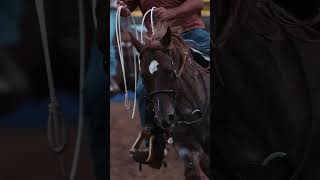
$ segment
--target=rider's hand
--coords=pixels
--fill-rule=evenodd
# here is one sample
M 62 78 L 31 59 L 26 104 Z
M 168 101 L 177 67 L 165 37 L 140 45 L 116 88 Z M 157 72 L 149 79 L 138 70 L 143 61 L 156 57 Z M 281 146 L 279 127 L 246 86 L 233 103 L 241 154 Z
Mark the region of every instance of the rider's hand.
M 158 7 L 160 8 L 156 8 L 155 11 L 158 19 L 162 21 L 167 21 L 173 19 L 175 16 L 175 12 L 171 9 L 167 9 L 163 7 Z
M 117 3 L 118 8 L 119 6 L 123 6 L 123 9 L 122 7 L 121 11 L 120 15 L 126 17 L 130 15 L 131 13 L 126 4 L 124 1 L 118 0 Z

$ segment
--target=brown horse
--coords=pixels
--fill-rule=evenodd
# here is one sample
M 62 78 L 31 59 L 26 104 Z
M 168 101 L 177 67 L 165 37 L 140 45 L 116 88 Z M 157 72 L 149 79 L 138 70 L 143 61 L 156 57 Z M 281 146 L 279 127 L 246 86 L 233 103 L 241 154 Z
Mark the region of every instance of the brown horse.
M 210 75 L 209 71 L 201 66 L 194 60 L 188 47 L 180 36 L 172 33 L 169 27 L 163 23 L 157 23 L 154 35 L 146 37 L 145 44 L 141 44 L 137 39 L 131 35 L 132 44 L 134 45 L 140 54 L 141 62 L 141 75 L 147 94 L 147 98 L 153 108 L 154 122 L 163 129 L 172 133 L 174 141 L 174 145 L 179 155 L 185 161 L 185 175 L 187 179 L 197 180 L 201 178 L 198 164 L 193 155 L 198 154 L 199 165 L 205 174 L 210 178 L 210 164 L 209 159 L 210 155 L 209 151 L 210 139 L 210 117 L 211 113 L 210 90 Z

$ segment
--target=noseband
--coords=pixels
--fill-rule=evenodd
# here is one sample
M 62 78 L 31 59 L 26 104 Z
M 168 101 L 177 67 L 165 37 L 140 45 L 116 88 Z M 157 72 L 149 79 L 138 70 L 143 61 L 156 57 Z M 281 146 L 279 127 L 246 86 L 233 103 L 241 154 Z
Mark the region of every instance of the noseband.
M 167 89 L 169 90 L 155 90 L 151 92 L 146 95 L 148 99 L 151 99 L 154 95 L 159 94 L 166 94 L 170 96 L 171 95 L 175 96 L 176 94 L 175 90 Z

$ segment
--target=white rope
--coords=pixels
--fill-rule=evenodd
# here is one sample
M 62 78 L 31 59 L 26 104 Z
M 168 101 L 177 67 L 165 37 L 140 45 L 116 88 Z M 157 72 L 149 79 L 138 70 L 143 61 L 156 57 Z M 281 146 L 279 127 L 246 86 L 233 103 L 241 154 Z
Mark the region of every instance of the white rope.
M 132 113 L 131 119 L 132 118 L 133 120 L 135 113 L 137 98 L 137 93 L 136 95 L 137 89 L 137 72 L 138 74 L 137 69 L 136 60 L 136 56 L 138 53 L 135 47 L 133 46 L 132 45 L 133 55 L 134 64 L 135 80 L 135 86 L 134 97 L 134 101 Z M 130 16 L 133 24 L 136 25 L 135 21 L 133 17 L 134 16 Z M 135 29 L 135 34 L 138 39 L 138 33 L 136 27 Z
M 69 177 L 70 180 L 74 180 L 76 177 L 78 166 L 80 152 L 82 140 L 84 125 L 84 97 L 85 65 L 85 25 L 84 4 L 83 0 L 78 0 L 79 18 L 79 29 L 80 49 L 80 79 L 79 84 L 80 82 L 79 89 L 79 119 L 77 132 L 77 136 L 74 153 L 71 169 Z
M 122 40 L 121 35 L 121 31 L 120 14 L 123 7 L 124 6 L 119 6 L 116 13 L 116 31 L 117 43 L 118 47 L 119 55 L 121 66 L 123 78 L 125 89 L 125 98 L 124 103 L 126 110 L 130 111 L 129 110 L 130 108 L 129 104 L 128 93 L 126 78 L 125 69 L 124 64 L 123 51 L 121 44 Z M 134 99 L 133 110 L 131 118 L 133 119 L 135 114 L 136 105 L 137 97 L 136 93 L 137 89 L 137 73 L 136 58 L 136 54 L 138 54 L 134 46 L 133 49 L 134 62 L 135 74 L 135 92 Z M 136 25 L 134 18 L 131 16 L 132 23 L 135 25 Z M 135 28 L 135 33 L 136 37 L 138 37 L 138 33 L 136 29 Z
M 124 6 L 119 6 L 116 13 L 116 35 L 118 48 L 123 78 L 125 89 L 125 97 L 124 104 L 125 108 L 129 111 L 130 107 L 129 105 L 128 92 L 126 78 L 125 69 L 124 64 L 123 51 L 121 44 L 122 40 L 121 35 L 121 31 L 120 14 L 123 7 Z M 135 70 L 135 85 L 134 100 L 133 109 L 131 117 L 133 120 L 135 113 L 137 97 L 137 73 L 136 55 L 140 55 L 139 54 L 134 46 L 133 47 L 134 66 Z M 151 27 L 153 35 L 154 33 L 154 25 L 153 14 L 156 7 L 153 7 L 147 11 L 144 15 L 142 20 L 141 29 L 141 33 L 140 40 L 142 44 L 143 42 L 143 32 L 144 22 L 147 15 L 150 11 L 151 21 Z M 130 15 L 133 24 L 136 25 L 135 21 L 132 15 Z M 138 59 L 139 70 L 141 70 L 140 65 L 140 56 Z M 138 33 L 136 27 L 135 29 L 135 34 L 138 39 Z
M 129 112 L 130 106 L 129 107 L 128 91 L 126 77 L 125 69 L 124 67 L 123 50 L 121 44 L 121 31 L 120 14 L 123 7 L 124 6 L 119 6 L 117 10 L 116 17 L 116 29 L 117 43 L 119 52 L 119 56 L 121 65 L 123 79 L 125 92 L 124 106 Z M 139 70 L 141 70 L 140 63 L 140 57 L 138 52 L 137 51 L 133 45 L 132 50 L 133 50 L 134 66 L 134 94 L 134 100 L 132 113 L 131 118 L 132 120 L 134 117 L 136 108 L 137 100 L 137 82 L 138 77 L 137 67 L 136 56 L 137 54 L 139 56 L 138 60 Z M 142 19 L 142 22 L 140 30 L 141 30 L 141 34 L 140 39 L 141 43 L 143 43 L 143 32 L 144 22 L 147 15 L 150 11 L 150 15 L 152 34 L 154 34 L 154 26 L 153 13 L 156 7 L 153 7 L 147 11 L 144 15 Z M 130 15 L 133 23 L 136 26 L 136 24 L 132 15 Z M 138 33 L 136 27 L 135 29 L 136 36 L 138 39 Z
M 146 17 L 149 12 L 150 12 L 151 19 L 150 17 L 151 23 L 151 28 L 153 36 L 154 34 L 154 26 L 153 13 L 156 8 L 157 7 L 153 7 L 147 11 L 144 15 L 142 20 L 141 29 L 140 27 L 141 32 L 140 32 L 141 34 L 140 39 L 141 43 L 144 43 L 143 38 L 143 32 L 144 22 Z
M 97 0 L 92 0 L 92 11 L 94 26 L 96 30 L 97 28 L 97 23 L 96 10 Z
M 45 60 L 49 91 L 50 95 L 49 111 L 48 121 L 47 128 L 47 135 L 50 149 L 55 152 L 58 156 L 59 164 L 63 177 L 65 177 L 65 170 L 64 163 L 62 155 L 65 148 L 66 142 L 65 123 L 64 118 L 57 99 L 55 90 L 54 86 L 54 82 L 50 56 L 48 39 L 47 38 L 46 19 L 45 15 L 44 2 L 41 0 L 35 0 L 35 2 L 40 28 L 41 38 L 44 52 Z
M 138 55 L 138 53 L 135 47 L 133 45 L 132 47 L 133 52 L 134 66 L 135 82 L 135 87 L 134 98 L 134 102 L 132 114 L 131 118 L 133 119 L 135 114 L 136 105 L 137 99 L 137 78 L 138 74 L 137 69 L 137 65 L 136 60 L 137 62 L 136 55 Z M 136 27 L 135 29 L 135 34 L 138 39 L 138 33 Z M 131 18 L 134 25 L 136 25 L 135 21 L 132 15 Z M 140 67 L 139 68 L 140 70 Z
M 121 32 L 119 32 L 120 30 L 120 16 L 121 10 L 123 7 L 124 6 L 119 6 L 116 13 L 116 31 L 117 43 L 118 47 L 119 55 L 122 71 L 123 78 L 125 91 L 125 98 L 124 103 L 126 110 L 129 110 L 130 106 L 129 108 L 128 93 L 126 78 L 124 65 L 123 52 L 121 44 Z
M 48 139 L 50 147 L 53 151 L 57 153 L 61 153 L 64 148 L 66 143 L 65 140 L 65 131 L 64 120 L 62 112 L 59 105 L 55 90 L 54 83 L 53 75 L 50 56 L 49 47 L 47 36 L 46 21 L 44 5 L 42 0 L 36 0 L 35 2 L 40 28 L 41 38 L 44 52 L 46 68 L 50 98 L 49 109 L 48 125 L 47 132 Z
M 151 24 L 151 28 L 153 36 L 154 34 L 154 26 L 153 13 L 156 8 L 157 7 L 153 7 L 147 11 L 144 15 L 142 21 L 142 23 L 140 29 L 140 42 L 143 43 L 144 43 L 143 38 L 143 34 L 144 22 L 146 17 L 149 12 L 150 12 L 151 18 L 150 17 Z M 139 70 L 141 70 L 141 62 L 140 57 L 139 55 L 138 62 L 139 60 L 138 66 L 139 64 Z

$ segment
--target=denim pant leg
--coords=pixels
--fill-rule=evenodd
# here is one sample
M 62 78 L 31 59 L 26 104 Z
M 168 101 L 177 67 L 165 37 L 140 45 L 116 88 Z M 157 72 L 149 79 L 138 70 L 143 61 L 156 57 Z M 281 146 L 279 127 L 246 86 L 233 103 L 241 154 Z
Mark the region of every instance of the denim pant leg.
M 108 108 L 108 101 L 106 98 L 106 93 L 108 92 L 107 83 L 107 77 L 104 72 L 102 60 L 102 55 L 97 47 L 92 48 L 91 57 L 88 64 L 88 70 L 86 75 L 84 103 L 84 112 L 86 125 L 89 137 L 90 148 L 93 161 L 94 169 L 97 180 L 106 180 L 109 176 L 107 173 L 107 168 L 109 168 L 107 165 L 109 160 L 108 157 L 109 144 L 108 131 L 109 122 L 107 121 L 108 117 L 106 110 Z
M 116 73 L 117 67 L 116 50 L 113 44 L 115 38 L 116 32 L 116 28 L 115 30 L 116 24 L 115 20 L 116 16 L 116 10 L 112 8 L 110 10 L 110 74 L 111 76 L 115 76 L 117 72 Z
M 144 88 L 141 77 L 140 76 L 137 84 L 137 95 L 139 111 L 140 119 L 140 123 L 141 127 L 144 127 L 145 121 L 145 115 L 146 105 L 146 101 L 144 97 L 142 96 L 143 94 Z
M 194 29 L 190 31 L 182 33 L 181 35 L 183 39 L 187 39 L 195 41 L 200 47 L 200 48 L 204 50 L 207 55 L 210 56 L 210 33 L 206 31 L 203 29 L 197 28 L 199 29 Z

